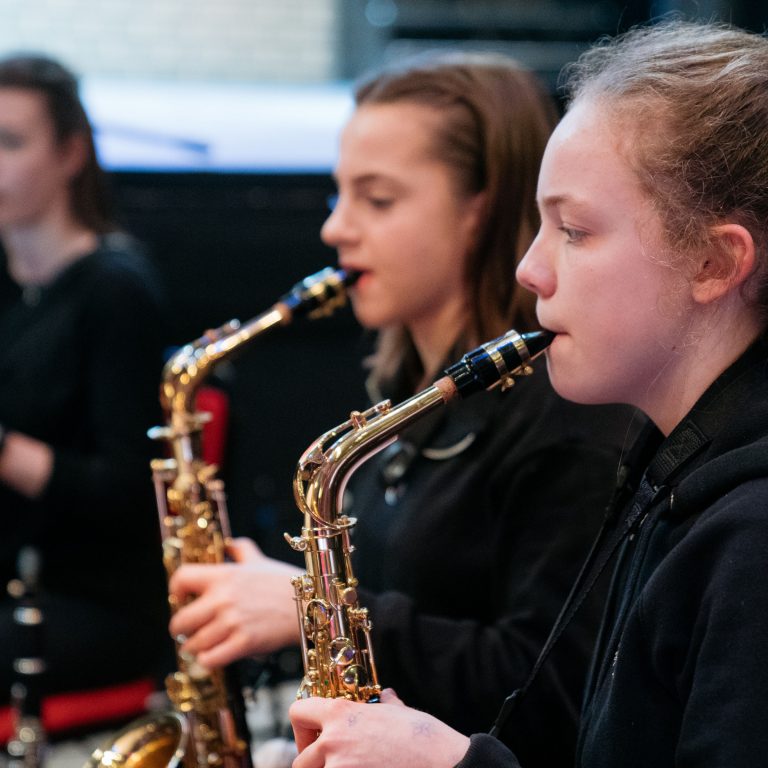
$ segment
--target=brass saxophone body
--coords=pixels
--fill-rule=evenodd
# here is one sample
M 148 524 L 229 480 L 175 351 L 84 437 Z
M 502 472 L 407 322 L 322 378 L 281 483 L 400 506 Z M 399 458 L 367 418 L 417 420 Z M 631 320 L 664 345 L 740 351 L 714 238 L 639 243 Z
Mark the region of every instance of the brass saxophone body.
M 553 334 L 542 330 L 521 335 L 512 329 L 502 336 L 468 353 L 429 387 L 393 408 L 389 400 L 381 402 L 363 412 L 352 412 L 349 420 L 329 431 L 313 442 L 300 458 L 293 485 L 297 505 L 305 517 L 300 537 L 284 536 L 291 546 L 305 555 L 306 573 L 292 580 L 300 629 L 304 675 L 296 697 L 319 696 L 373 702 L 378 700 L 381 689 L 378 681 L 370 636 L 371 625 L 367 609 L 359 605 L 357 592 L 358 582 L 353 572 L 351 560 L 352 546 L 350 534 L 357 520 L 342 513 L 342 497 L 347 482 L 357 467 L 396 440 L 401 431 L 422 417 L 452 400 L 499 386 L 505 389 L 513 384 L 515 377 L 532 373 L 531 361 L 543 352 L 553 339 Z
M 267 311 L 243 325 L 233 320 L 181 348 L 165 363 L 159 396 L 166 416 L 166 426 L 152 428 L 148 435 L 167 444 L 171 457 L 153 460 L 151 465 L 160 521 L 164 564 L 169 578 L 184 563 L 220 564 L 226 560 L 226 549 L 230 534 L 224 484 L 217 476 L 217 467 L 202 460 L 201 442 L 202 430 L 211 415 L 195 410 L 195 393 L 219 361 L 228 358 L 258 336 L 303 314 L 313 318 L 328 315 L 346 303 L 347 287 L 355 281 L 357 274 L 328 268 L 300 282 Z M 182 764 L 186 768 L 251 768 L 251 754 L 240 689 L 227 670 L 204 668 L 193 656 L 181 650 L 181 641 L 176 640 L 177 670 L 166 679 L 166 689 L 174 710 L 155 715 L 151 714 L 133 723 L 93 753 L 85 768 L 106 768 L 129 762 L 132 768 L 160 768 Z M 171 612 L 180 607 L 170 598 Z

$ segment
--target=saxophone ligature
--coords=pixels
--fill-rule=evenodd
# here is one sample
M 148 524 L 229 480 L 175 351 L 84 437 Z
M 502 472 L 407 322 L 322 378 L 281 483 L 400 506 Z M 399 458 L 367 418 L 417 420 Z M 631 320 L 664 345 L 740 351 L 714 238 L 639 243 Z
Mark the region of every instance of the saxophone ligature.
M 327 432 L 310 445 L 299 460 L 293 485 L 297 505 L 305 518 L 300 536 L 284 535 L 292 548 L 305 554 L 306 573 L 292 579 L 299 623 L 304 674 L 296 697 L 320 696 L 371 702 L 378 701 L 381 690 L 377 676 L 370 635 L 371 625 L 367 609 L 359 605 L 357 592 L 358 582 L 352 570 L 351 555 L 353 549 L 350 534 L 357 520 L 342 513 L 342 498 L 347 482 L 357 467 L 396 440 L 403 429 L 449 401 L 500 386 L 504 390 L 513 384 L 516 377 L 532 373 L 531 361 L 548 347 L 555 335 L 545 330 L 522 334 L 511 330 L 502 336 L 475 349 L 444 371 L 444 375 L 426 389 L 395 407 L 387 399 L 362 412 L 352 412 L 349 420 Z
M 313 318 L 328 316 L 346 303 L 348 288 L 359 274 L 329 267 L 299 282 L 270 309 L 244 324 L 234 319 L 181 348 L 165 363 L 159 396 L 166 418 L 166 425 L 150 429 L 149 436 L 167 444 L 171 458 L 154 459 L 151 465 L 161 527 L 163 561 L 168 578 L 184 563 L 216 564 L 225 562 L 230 533 L 223 480 L 217 478 L 217 467 L 202 460 L 202 431 L 211 414 L 195 410 L 195 394 L 217 363 L 233 355 L 254 339 L 301 316 Z M 250 768 L 252 761 L 241 690 L 230 669 L 206 669 L 191 655 L 181 650 L 182 638 L 175 638 L 177 670 L 166 679 L 166 690 L 173 709 L 136 720 L 93 753 L 84 768 L 112 768 L 129 762 L 132 768 Z M 169 597 L 172 613 L 180 607 Z

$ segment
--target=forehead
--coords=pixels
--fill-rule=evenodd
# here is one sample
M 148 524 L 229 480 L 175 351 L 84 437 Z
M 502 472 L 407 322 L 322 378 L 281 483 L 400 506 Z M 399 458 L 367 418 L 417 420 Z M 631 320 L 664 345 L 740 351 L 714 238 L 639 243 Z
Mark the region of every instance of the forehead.
M 336 169 L 343 171 L 350 163 L 406 165 L 432 161 L 433 136 L 438 126 L 439 114 L 434 108 L 407 102 L 399 102 L 388 104 L 366 104 L 357 108 L 341 133 L 339 162 Z
M 0 87 L 0 121 L 4 125 L 11 125 L 21 127 L 28 127 L 33 124 L 37 123 L 49 125 L 50 121 L 44 95 L 34 90 L 14 87 Z
M 640 199 L 649 202 L 641 188 L 639 179 L 630 164 L 632 138 L 623 134 L 608 110 L 597 102 L 585 100 L 574 104 L 555 129 L 545 150 L 539 181 L 539 202 L 544 205 L 562 199 L 589 200 L 596 196 L 612 200 L 615 206 L 636 205 Z

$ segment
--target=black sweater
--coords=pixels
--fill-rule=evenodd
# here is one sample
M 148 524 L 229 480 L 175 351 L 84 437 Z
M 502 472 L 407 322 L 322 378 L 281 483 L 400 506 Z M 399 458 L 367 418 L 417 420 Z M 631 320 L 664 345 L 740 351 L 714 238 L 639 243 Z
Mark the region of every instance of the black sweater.
M 146 436 L 146 430 L 161 421 L 158 392 L 166 331 L 157 278 L 148 261 L 121 235 L 105 237 L 96 251 L 74 262 L 38 293 L 5 301 L 0 307 L 0 420 L 8 429 L 22 432 L 52 445 L 54 457 L 53 473 L 40 499 L 29 500 L 0 483 L 0 507 L 5 528 L 0 547 L 0 584 L 15 575 L 19 547 L 31 543 L 42 553 L 42 593 L 53 601 L 48 614 L 48 650 L 63 652 L 60 672 L 86 681 L 100 643 L 106 655 L 111 637 L 128 625 L 137 627 L 132 641 L 121 655 L 113 644 L 115 676 L 124 660 L 144 641 L 160 643 L 166 641 L 167 597 L 149 460 L 160 451 Z M 67 626 L 67 605 L 80 624 L 90 614 L 93 626 Z M 68 645 L 78 631 L 91 637 L 76 650 Z M 1 658 L 22 649 L 7 649 L 8 637 L 0 644 Z M 141 658 L 152 654 L 148 647 Z
M 621 551 L 588 684 L 580 732 L 577 765 L 586 768 L 692 766 L 712 768 L 744 768 L 765 764 L 768 747 L 768 667 L 761 659 L 768 645 L 768 591 L 764 575 L 768 542 L 768 348 L 759 342 L 712 384 L 685 419 L 659 447 L 641 481 L 634 475 L 628 482 L 638 487 L 633 499 L 624 509 L 624 516 L 638 513 L 636 522 Z M 475 736 L 460 768 L 518 766 L 517 760 L 501 743 L 488 736 Z M 645 448 L 660 440 L 658 433 L 648 438 Z
M 354 566 L 361 585 L 360 603 L 370 608 L 377 668 L 383 685 L 394 688 L 406 703 L 428 711 L 466 733 L 488 726 L 505 695 L 525 678 L 553 622 L 602 519 L 632 415 L 628 409 L 577 407 L 554 395 L 542 360 L 531 377 L 519 381 L 510 392 L 480 393 L 429 416 L 404 433 L 391 451 L 364 464 L 350 480 L 352 501 L 344 509 L 356 517 Z M 589 658 L 599 624 L 601 600 L 597 598 L 569 629 L 558 652 L 531 693 L 530 702 L 508 737 L 533 764 L 548 768 L 572 765 L 579 709 Z M 538 711 L 536 700 L 557 701 L 545 723 L 525 714 Z M 394 392 L 396 403 L 406 394 Z

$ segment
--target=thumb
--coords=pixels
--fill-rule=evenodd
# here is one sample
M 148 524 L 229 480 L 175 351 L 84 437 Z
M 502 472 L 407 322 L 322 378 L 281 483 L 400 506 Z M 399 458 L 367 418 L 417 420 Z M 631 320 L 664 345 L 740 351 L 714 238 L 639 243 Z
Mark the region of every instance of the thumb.
M 387 704 L 391 704 L 398 705 L 402 707 L 406 706 L 403 702 L 398 696 L 393 689 L 389 688 L 384 688 L 381 693 L 381 702 Z
M 258 559 L 259 556 L 263 556 L 261 551 L 253 541 L 246 537 L 238 537 L 229 541 L 227 545 L 227 554 L 231 557 L 234 562 L 241 563 Z

